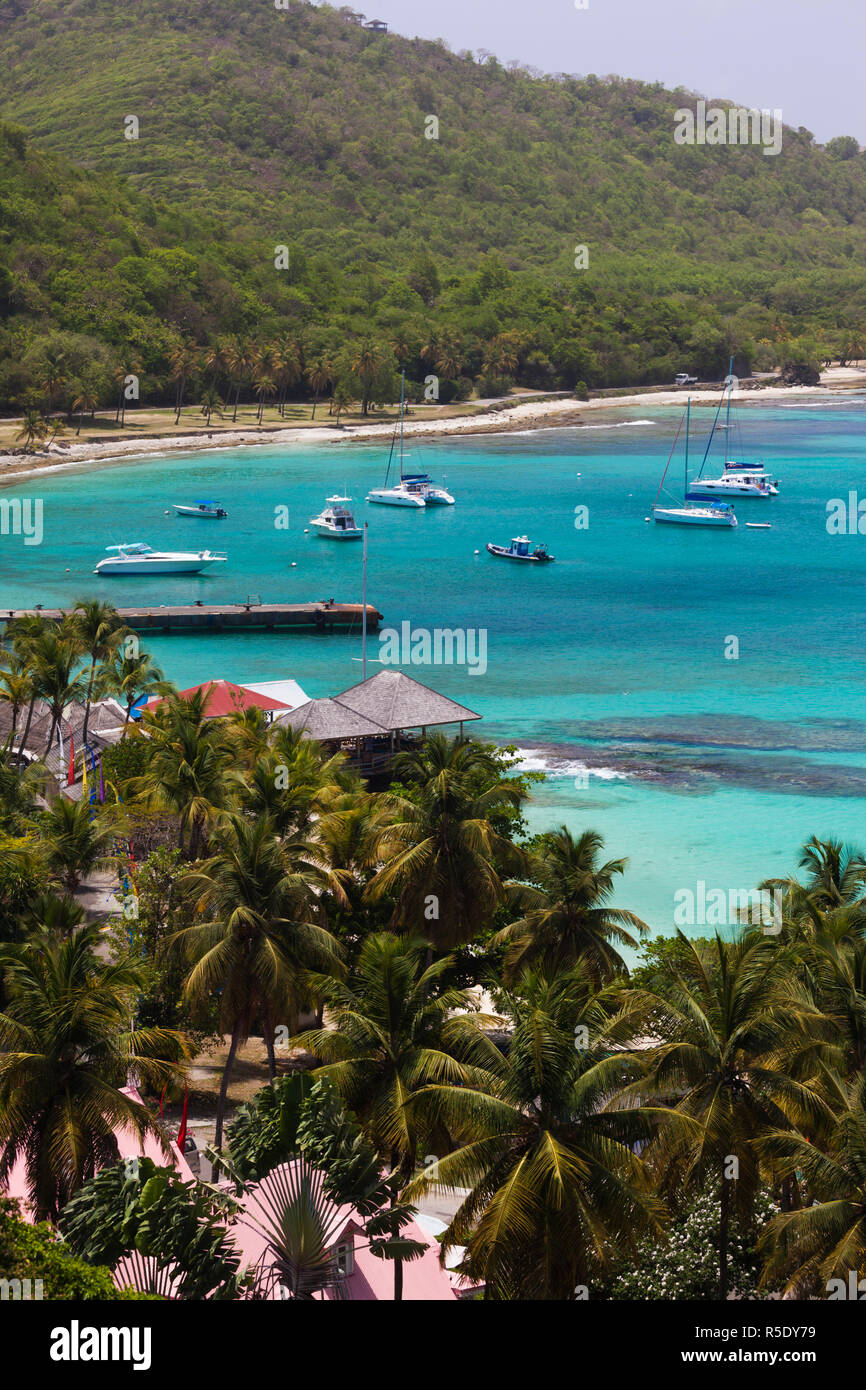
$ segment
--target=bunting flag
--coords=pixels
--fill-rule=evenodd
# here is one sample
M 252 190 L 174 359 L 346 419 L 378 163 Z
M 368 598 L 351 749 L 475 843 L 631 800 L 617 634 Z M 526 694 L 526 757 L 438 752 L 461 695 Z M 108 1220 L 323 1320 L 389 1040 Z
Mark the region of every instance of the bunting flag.
M 92 748 L 86 744 L 85 758 L 88 753 L 90 757 L 91 770 L 93 774 L 93 785 L 90 792 L 89 801 L 91 806 L 95 805 L 97 795 L 96 774 L 96 762 Z
M 70 754 L 67 781 L 67 786 L 72 786 L 75 780 L 74 763 L 74 738 L 70 734 Z
M 104 804 L 105 798 L 105 789 L 101 756 L 100 754 L 99 763 L 99 800 L 100 804 Z
M 185 1085 L 183 1108 L 181 1122 L 177 1140 L 177 1145 L 181 1153 L 184 1154 L 184 1145 L 186 1137 L 187 1129 L 188 1093 L 187 1085 Z
M 82 799 L 86 799 L 88 794 L 87 768 L 86 763 L 86 753 L 82 758 Z

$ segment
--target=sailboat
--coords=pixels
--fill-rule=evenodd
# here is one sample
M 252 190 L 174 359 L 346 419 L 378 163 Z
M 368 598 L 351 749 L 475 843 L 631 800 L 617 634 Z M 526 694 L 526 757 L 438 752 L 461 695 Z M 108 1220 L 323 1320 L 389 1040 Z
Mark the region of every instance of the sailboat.
M 724 391 L 718 406 L 697 478 L 692 483 L 686 496 L 697 499 L 732 498 L 768 498 L 778 494 L 778 480 L 770 477 L 761 465 L 751 466 L 729 461 L 730 415 L 733 390 L 733 357 L 731 357 Z M 703 477 L 703 471 L 716 430 L 725 431 L 725 449 L 724 472 L 719 478 Z M 721 407 L 726 401 L 726 418 L 723 426 L 718 423 Z
M 691 501 L 693 494 L 689 491 L 688 474 L 690 403 L 689 398 L 684 416 L 686 427 L 683 506 L 659 505 L 659 499 L 683 423 L 681 419 L 653 507 L 653 519 L 657 522 L 675 524 L 736 528 L 737 522 L 732 504 L 723 502 L 707 506 L 694 506 Z
M 432 482 L 427 474 L 404 474 L 405 453 L 404 440 L 405 397 L 405 370 L 401 374 L 401 402 L 399 428 L 399 483 L 389 488 L 388 483 L 397 435 L 397 429 L 392 440 L 383 488 L 371 490 L 365 499 L 369 502 L 420 509 L 430 505 L 454 505 L 455 498 L 442 487 Z

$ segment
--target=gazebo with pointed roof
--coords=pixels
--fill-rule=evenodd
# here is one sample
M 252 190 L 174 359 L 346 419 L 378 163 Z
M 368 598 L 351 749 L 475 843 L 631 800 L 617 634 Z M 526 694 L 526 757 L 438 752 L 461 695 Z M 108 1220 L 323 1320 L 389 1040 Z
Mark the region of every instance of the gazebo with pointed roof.
M 404 730 L 458 723 L 462 726 L 464 722 L 480 719 L 481 715 L 443 696 L 400 671 L 387 669 L 379 671 L 376 675 L 352 687 L 335 697 L 335 703 L 345 706 L 378 725 L 380 729 L 395 733 Z
M 386 735 L 388 730 L 337 700 L 326 697 L 310 700 L 294 709 L 280 714 L 274 719 L 274 725 L 286 725 L 302 732 L 310 738 L 325 742 Z

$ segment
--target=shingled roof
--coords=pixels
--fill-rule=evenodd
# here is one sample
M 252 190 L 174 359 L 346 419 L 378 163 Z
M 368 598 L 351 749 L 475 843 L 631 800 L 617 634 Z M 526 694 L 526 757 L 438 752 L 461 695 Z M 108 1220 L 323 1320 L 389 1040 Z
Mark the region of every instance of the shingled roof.
M 374 676 L 352 687 L 335 697 L 336 702 L 353 710 L 386 730 L 395 731 L 456 723 L 480 719 L 482 716 L 450 700 L 399 671 L 390 669 L 380 671 Z
M 287 725 L 306 734 L 310 737 L 322 741 L 332 741 L 359 737 L 380 736 L 390 731 L 336 700 L 326 697 L 312 700 L 277 716 L 273 722 L 274 726 Z

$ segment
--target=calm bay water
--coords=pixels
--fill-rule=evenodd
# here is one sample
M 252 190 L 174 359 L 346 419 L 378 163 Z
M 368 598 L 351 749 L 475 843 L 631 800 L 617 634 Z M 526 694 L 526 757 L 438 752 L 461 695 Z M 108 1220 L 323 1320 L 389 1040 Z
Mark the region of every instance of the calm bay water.
M 253 594 L 268 602 L 360 598 L 360 544 L 324 541 L 302 531 L 330 493 L 349 491 L 357 516 L 370 521 L 368 596 L 392 626 L 487 629 L 487 669 L 409 666 L 407 672 L 484 715 L 479 733 L 526 749 L 531 764 L 551 773 L 528 812 L 533 830 L 559 823 L 601 830 L 610 856 L 628 856 L 631 864 L 616 897 L 660 930 L 671 930 L 675 890 L 704 883 L 726 891 L 794 870 L 798 846 L 812 833 L 866 842 L 866 688 L 863 681 L 862 618 L 866 594 L 866 537 L 828 535 L 825 504 L 865 484 L 862 459 L 866 430 L 866 396 L 817 405 L 805 398 L 742 410 L 742 458 L 763 458 L 782 480 L 778 499 L 736 504 L 740 526 L 733 532 L 646 525 L 680 412 L 649 407 L 592 417 L 588 428 L 413 443 L 412 463 L 449 483 L 458 505 L 420 513 L 364 505 L 366 491 L 381 481 L 387 449 L 378 443 L 223 451 L 43 475 L 6 494 L 44 499 L 44 542 L 27 548 L 19 537 L 0 536 L 0 606 L 59 605 L 98 591 L 116 603 L 238 602 Z M 333 694 L 360 679 L 360 641 L 346 636 L 241 634 L 147 639 L 167 675 L 183 687 L 215 676 L 241 681 L 295 677 L 310 696 Z M 91 571 L 106 545 L 132 539 L 174 549 L 207 544 L 230 554 L 223 573 L 197 578 L 99 580 Z M 514 565 L 488 557 L 483 546 L 524 532 L 549 545 L 557 563 L 544 567 Z M 231 514 L 223 524 L 179 520 L 165 509 L 201 497 L 217 497 Z M 698 464 L 712 416 L 708 408 L 692 413 L 692 447 Z M 675 459 L 668 476 L 673 491 L 681 487 L 682 463 Z M 589 508 L 588 529 L 575 529 L 575 507 Z M 273 524 L 279 506 L 290 508 L 288 531 Z M 772 530 L 748 530 L 745 520 L 771 520 Z M 739 659 L 726 659 L 734 636 Z

